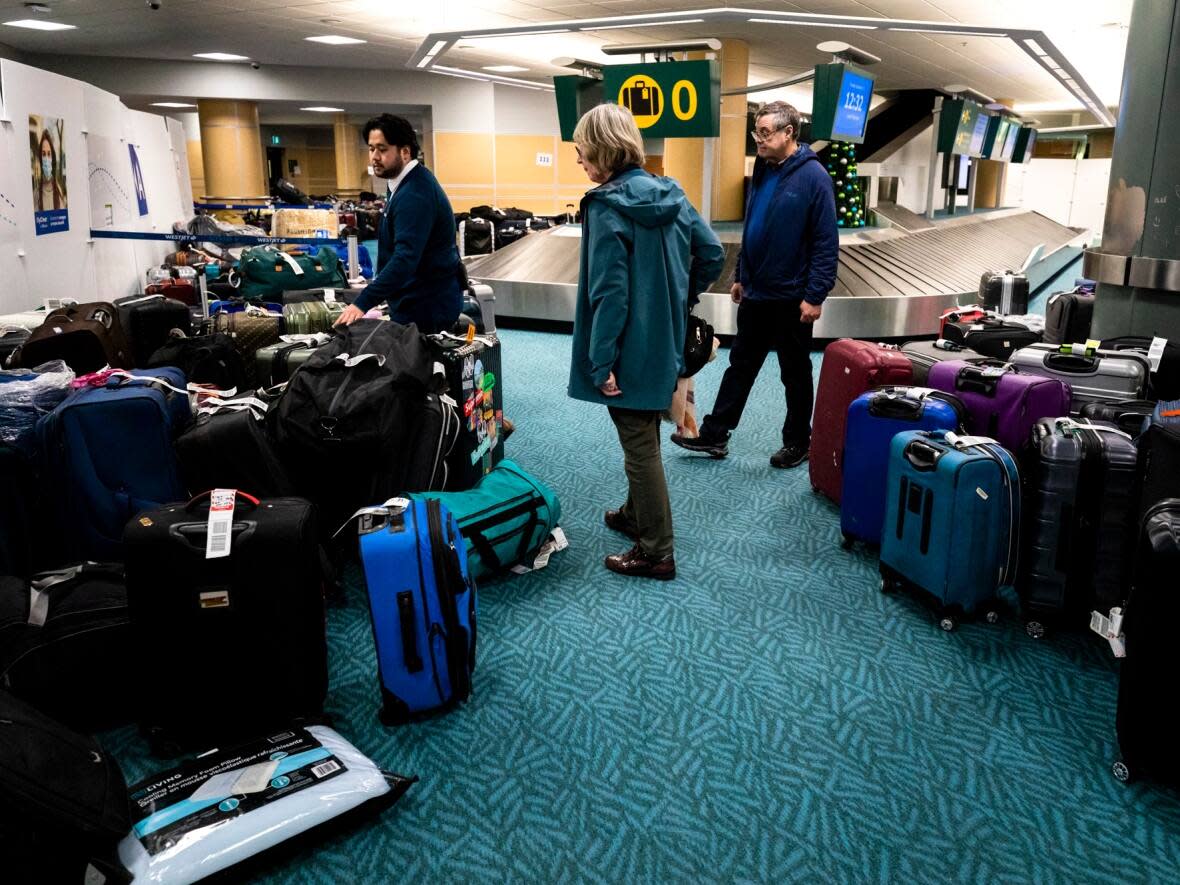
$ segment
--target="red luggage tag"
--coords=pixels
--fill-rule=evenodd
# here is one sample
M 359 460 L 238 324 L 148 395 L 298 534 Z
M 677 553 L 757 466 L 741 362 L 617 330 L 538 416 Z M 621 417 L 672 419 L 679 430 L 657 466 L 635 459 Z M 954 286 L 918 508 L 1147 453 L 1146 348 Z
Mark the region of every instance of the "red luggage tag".
M 211 492 L 207 534 L 206 559 L 223 558 L 228 557 L 231 552 L 233 518 L 236 495 L 236 491 L 231 489 L 215 489 Z

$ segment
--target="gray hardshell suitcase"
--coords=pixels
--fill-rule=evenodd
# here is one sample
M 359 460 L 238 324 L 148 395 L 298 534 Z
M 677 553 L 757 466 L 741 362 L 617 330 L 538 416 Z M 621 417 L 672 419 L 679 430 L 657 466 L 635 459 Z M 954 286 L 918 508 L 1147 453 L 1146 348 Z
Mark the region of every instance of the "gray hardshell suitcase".
M 1040 375 L 1069 383 L 1072 391 L 1071 414 L 1076 416 L 1086 404 L 1098 402 L 1115 402 L 1143 398 L 1146 392 L 1150 366 L 1146 357 L 1134 352 L 1085 349 L 1070 345 L 1034 344 L 1014 352 L 1009 361 L 1021 372 Z
M 900 352 L 909 360 L 913 367 L 913 384 L 917 386 L 926 385 L 931 367 L 940 362 L 954 360 L 969 360 L 984 357 L 964 345 L 942 339 L 935 341 L 914 341 L 904 344 Z

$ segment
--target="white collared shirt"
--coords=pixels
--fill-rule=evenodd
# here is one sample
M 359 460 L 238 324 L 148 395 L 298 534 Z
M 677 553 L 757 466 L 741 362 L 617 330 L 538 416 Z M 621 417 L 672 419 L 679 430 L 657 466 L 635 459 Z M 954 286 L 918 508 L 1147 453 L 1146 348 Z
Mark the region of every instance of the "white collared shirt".
M 418 165 L 418 159 L 413 159 L 406 164 L 396 178 L 390 180 L 388 186 L 390 200 L 403 179 Z

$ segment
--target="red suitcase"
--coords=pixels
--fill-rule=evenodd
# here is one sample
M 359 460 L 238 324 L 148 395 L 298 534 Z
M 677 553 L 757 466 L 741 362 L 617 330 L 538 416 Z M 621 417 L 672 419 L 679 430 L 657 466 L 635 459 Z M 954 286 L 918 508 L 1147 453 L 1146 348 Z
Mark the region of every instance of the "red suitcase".
M 200 298 L 198 290 L 191 280 L 173 278 L 152 284 L 145 288 L 145 295 L 154 295 L 161 294 L 169 298 L 180 301 L 186 305 L 192 307 L 200 304 Z
M 956 323 L 960 322 L 973 323 L 987 316 L 987 311 L 977 305 L 972 305 L 965 307 L 953 308 L 946 311 L 940 316 L 939 333 L 939 338 L 945 338 L 945 330 L 948 323 Z
M 909 385 L 912 380 L 912 366 L 908 358 L 895 347 L 850 339 L 839 339 L 825 348 L 817 393 L 809 457 L 810 480 L 814 489 L 839 505 L 841 498 L 845 431 L 848 408 L 858 396 L 875 387 Z

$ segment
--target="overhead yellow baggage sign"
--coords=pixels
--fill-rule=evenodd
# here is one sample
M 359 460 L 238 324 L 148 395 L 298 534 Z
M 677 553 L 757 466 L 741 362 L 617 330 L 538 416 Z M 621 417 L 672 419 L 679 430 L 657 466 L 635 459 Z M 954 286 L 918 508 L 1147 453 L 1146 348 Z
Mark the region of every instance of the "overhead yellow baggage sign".
M 720 77 L 718 64 L 714 59 L 634 65 L 612 65 L 603 68 L 603 87 L 604 99 L 630 109 L 643 136 L 651 138 L 712 137 L 719 135 L 720 103 Z

